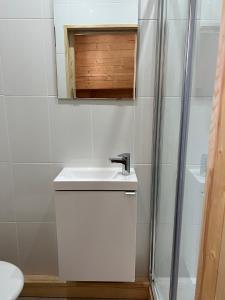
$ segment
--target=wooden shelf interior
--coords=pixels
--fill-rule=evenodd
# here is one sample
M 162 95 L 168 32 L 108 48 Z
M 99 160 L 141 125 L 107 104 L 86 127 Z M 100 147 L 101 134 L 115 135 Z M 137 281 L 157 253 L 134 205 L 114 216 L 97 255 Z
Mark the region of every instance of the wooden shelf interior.
M 74 33 L 73 37 L 74 41 L 75 69 L 75 84 L 76 98 L 114 98 L 119 99 L 124 98 L 133 99 L 135 92 L 135 80 L 136 58 L 136 45 L 137 35 L 136 31 L 91 31 L 89 32 Z

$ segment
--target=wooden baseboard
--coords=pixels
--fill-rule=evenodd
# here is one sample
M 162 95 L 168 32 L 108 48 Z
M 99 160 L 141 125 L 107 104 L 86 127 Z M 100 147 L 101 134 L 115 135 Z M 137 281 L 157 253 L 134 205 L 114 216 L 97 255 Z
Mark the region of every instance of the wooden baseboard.
M 25 284 L 21 296 L 26 297 L 42 297 L 83 298 L 88 298 L 111 299 L 136 299 L 147 300 L 151 299 L 150 290 L 150 285 L 148 280 L 141 278 L 132 283 L 123 283 L 101 282 L 63 282 L 58 279 L 58 277 L 48 276 L 25 276 Z

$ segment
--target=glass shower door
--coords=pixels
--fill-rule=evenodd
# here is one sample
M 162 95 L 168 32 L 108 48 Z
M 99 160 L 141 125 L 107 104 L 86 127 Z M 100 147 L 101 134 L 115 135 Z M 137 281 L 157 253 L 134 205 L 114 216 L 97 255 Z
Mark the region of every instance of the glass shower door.
M 194 300 L 202 217 L 203 209 L 204 189 L 208 147 L 208 140 L 214 84 L 217 53 L 221 5 L 222 0 L 197 0 L 197 13 L 195 21 L 195 37 L 192 61 L 192 87 L 189 91 L 190 117 L 189 122 L 187 152 L 186 160 L 181 160 L 185 165 L 185 182 L 182 213 L 182 220 L 180 245 L 179 262 L 178 287 L 170 295 L 170 282 L 176 282 L 176 278 L 171 281 L 171 263 L 174 267 L 173 245 L 173 239 L 177 229 L 174 225 L 174 217 L 176 217 L 177 199 L 176 191 L 178 166 L 178 150 L 181 139 L 179 138 L 180 128 L 184 115 L 181 116 L 181 109 L 183 105 L 182 88 L 183 87 L 186 38 L 188 28 L 190 1 L 195 5 L 194 0 L 172 1 L 160 0 L 164 5 L 164 15 L 161 25 L 165 27 L 164 38 L 161 47 L 163 47 L 160 63 L 161 67 L 160 78 L 162 94 L 159 93 L 157 101 L 160 101 L 159 126 L 159 137 L 160 141 L 159 152 L 159 157 L 156 180 L 157 190 L 154 198 L 156 203 L 154 230 L 155 237 L 152 275 L 155 291 L 159 300 Z
M 181 241 L 179 265 L 179 275 L 177 297 L 178 300 L 194 300 L 200 242 L 201 227 L 204 203 L 204 190 L 207 161 L 209 131 L 211 116 L 216 66 L 220 20 L 221 4 L 221 0 L 203 0 L 198 2 L 198 10 L 196 23 L 194 52 L 192 73 L 192 88 L 190 102 L 190 112 L 186 165 L 185 186 L 183 204 Z
M 177 172 L 177 163 L 180 125 L 182 88 L 183 76 L 183 71 L 187 26 L 188 0 L 183 1 L 183 5 L 178 8 L 174 1 L 161 1 L 164 5 L 164 14 L 162 22 L 165 27 L 162 56 L 163 69 L 161 75 L 163 78 L 162 94 L 158 101 L 161 101 L 160 126 L 160 150 L 157 183 L 158 187 L 157 191 L 156 210 L 154 261 L 153 275 L 155 290 L 160 300 L 168 300 L 169 296 L 171 267 L 173 236 L 175 205 L 176 182 Z

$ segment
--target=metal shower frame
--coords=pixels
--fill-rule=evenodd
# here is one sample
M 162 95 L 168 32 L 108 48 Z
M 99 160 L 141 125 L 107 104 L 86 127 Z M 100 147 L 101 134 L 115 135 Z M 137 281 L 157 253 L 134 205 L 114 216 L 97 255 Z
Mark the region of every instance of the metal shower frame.
M 181 242 L 182 216 L 185 179 L 185 170 L 188 134 L 189 123 L 190 101 L 192 74 L 192 69 L 194 42 L 195 34 L 196 20 L 197 0 L 189 0 L 188 23 L 186 35 L 185 52 L 182 89 L 181 108 L 180 127 L 179 140 L 176 189 L 173 234 L 172 259 L 171 262 L 170 285 L 169 300 L 177 300 L 177 292 L 179 273 L 180 246 Z M 151 232 L 150 270 L 150 278 L 153 283 L 153 291 L 157 298 L 157 292 L 154 288 L 155 271 L 154 273 L 155 261 L 156 225 L 157 219 L 157 208 L 159 181 L 160 153 L 160 139 L 161 133 L 162 111 L 164 72 L 165 42 L 166 26 L 167 0 L 159 0 L 157 39 L 157 51 L 155 75 L 155 94 L 154 117 L 153 143 L 152 162 L 152 182 L 151 209 L 152 213 Z

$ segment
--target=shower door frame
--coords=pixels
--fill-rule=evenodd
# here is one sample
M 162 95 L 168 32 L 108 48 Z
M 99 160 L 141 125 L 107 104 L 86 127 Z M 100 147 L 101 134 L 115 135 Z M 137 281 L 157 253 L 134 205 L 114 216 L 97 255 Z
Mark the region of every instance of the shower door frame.
M 181 115 L 180 120 L 180 127 L 179 142 L 177 175 L 174 218 L 172 256 L 171 266 L 169 300 L 177 300 L 177 293 L 179 266 L 181 236 L 182 218 L 183 202 L 185 178 L 185 167 L 187 144 L 189 122 L 190 100 L 191 83 L 194 40 L 196 21 L 197 0 L 189 0 L 188 23 L 186 35 L 185 56 L 183 75 Z M 165 32 L 166 24 L 167 0 L 159 0 L 158 25 L 158 30 L 157 51 L 155 77 L 155 107 L 153 137 L 153 146 L 152 159 L 153 163 L 152 168 L 152 203 L 151 207 L 152 211 L 151 236 L 150 267 L 150 279 L 153 284 L 153 293 L 157 298 L 157 292 L 154 285 L 155 276 L 155 272 L 154 268 L 155 264 L 155 249 L 156 233 L 157 211 L 158 190 L 159 182 L 160 147 L 161 125 L 163 90 L 164 57 L 165 47 Z

